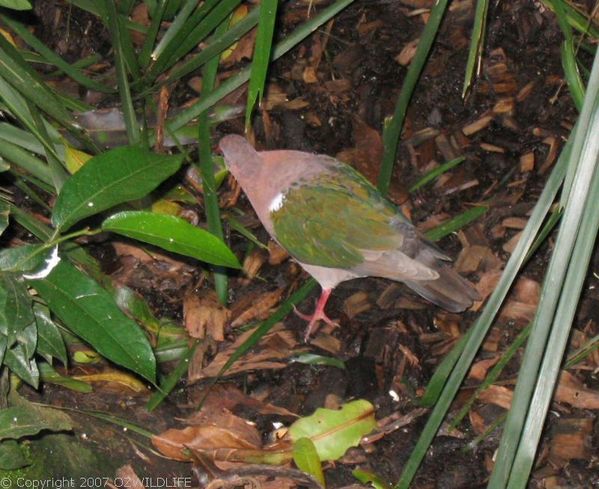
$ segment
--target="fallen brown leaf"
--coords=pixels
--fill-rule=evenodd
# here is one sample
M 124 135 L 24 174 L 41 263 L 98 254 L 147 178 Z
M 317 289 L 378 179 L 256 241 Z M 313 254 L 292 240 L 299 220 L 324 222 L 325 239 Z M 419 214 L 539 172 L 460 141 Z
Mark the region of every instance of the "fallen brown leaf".
M 199 292 L 195 290 L 191 290 L 186 293 L 183 302 L 183 306 L 185 327 L 189 335 L 193 338 L 203 339 L 208 335 L 213 339 L 217 341 L 223 341 L 225 327 L 230 317 L 231 312 L 219 302 L 214 291 L 210 290 L 203 290 Z

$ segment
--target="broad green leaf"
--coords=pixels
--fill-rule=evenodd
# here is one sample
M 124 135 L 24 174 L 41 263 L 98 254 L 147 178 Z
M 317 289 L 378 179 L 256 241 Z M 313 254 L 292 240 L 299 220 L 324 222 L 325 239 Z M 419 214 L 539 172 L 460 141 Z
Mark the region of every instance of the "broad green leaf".
M 46 306 L 39 304 L 35 304 L 33 308 L 37 329 L 38 336 L 37 353 L 43 356 L 49 361 L 53 358 L 58 358 L 65 366 L 67 363 L 67 357 L 66 346 L 58 328 L 50 316 L 50 313 Z
M 126 316 L 116 305 L 111 295 L 96 282 L 63 259 L 46 278 L 28 281 L 47 303 L 51 311 L 74 333 L 86 341 L 101 354 L 112 361 L 137 373 L 149 380 L 154 381 L 156 372 L 155 359 L 150 345 L 146 337 L 137 324 Z
M 0 251 L 0 271 L 7 272 L 28 272 L 39 267 L 43 264 L 44 260 L 52 251 L 42 244 L 28 244 L 11 248 L 7 248 Z
M 314 443 L 308 438 L 303 437 L 297 440 L 293 446 L 293 459 L 297 467 L 304 472 L 308 473 L 313 477 L 325 488 L 325 481 L 321 463 Z
M 2 365 L 4 360 L 5 353 L 8 345 L 8 341 L 6 336 L 0 335 L 0 365 Z
M 321 461 L 330 461 L 337 460 L 343 456 L 348 448 L 357 446 L 363 436 L 371 432 L 376 426 L 376 421 L 374 415 L 374 407 L 367 400 L 356 400 L 342 406 L 340 410 L 318 408 L 312 416 L 296 421 L 289 429 L 289 434 L 294 442 L 304 437 L 312 440 Z
M 15 470 L 26 466 L 30 463 L 21 447 L 17 441 L 8 439 L 0 442 L 0 470 Z
M 211 264 L 235 268 L 241 268 L 236 257 L 223 241 L 212 234 L 187 222 L 183 219 L 173 216 L 143 211 L 125 211 L 111 216 L 104 221 L 102 225 L 103 230 L 110 231 L 157 246 L 169 251 L 192 257 Z
M 113 149 L 92 158 L 75 174 L 66 181 L 57 199 L 52 218 L 53 224 L 59 229 L 66 229 L 80 220 L 122 203 L 143 197 L 156 188 L 160 183 L 179 169 L 183 160 L 183 155 L 172 156 L 157 154 L 143 148 L 126 146 Z
M 33 322 L 34 318 L 32 310 L 32 305 L 31 298 L 24 284 L 18 280 L 14 275 L 6 273 L 0 273 L 0 333 L 5 335 L 14 334 L 23 329 Z
M 9 206 L 4 202 L 0 201 L 0 235 L 3 233 L 8 226 L 9 222 L 9 217 L 10 213 Z M 4 163 L 0 158 L 0 161 L 3 165 Z
M 39 382 L 39 373 L 35 359 L 29 359 L 25 350 L 19 343 L 6 351 L 4 363 L 12 372 L 25 382 L 37 389 Z
M 0 7 L 4 7 L 9 8 L 15 10 L 29 10 L 33 8 L 29 0 L 0 0 Z
M 31 360 L 36 350 L 37 342 L 37 327 L 35 321 L 18 332 L 16 334 L 16 338 L 18 342 L 22 347 L 27 359 Z
M 29 403 L 19 403 L 21 405 L 0 410 L 0 440 L 9 439 L 17 439 L 22 437 L 35 435 L 43 430 L 60 431 L 68 431 L 72 429 L 71 419 L 64 413 L 55 409 L 39 407 Z

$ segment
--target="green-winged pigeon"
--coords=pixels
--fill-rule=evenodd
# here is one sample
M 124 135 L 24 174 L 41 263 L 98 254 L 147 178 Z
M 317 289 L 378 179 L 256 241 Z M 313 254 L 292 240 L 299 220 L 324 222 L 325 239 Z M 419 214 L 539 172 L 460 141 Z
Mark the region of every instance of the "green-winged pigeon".
M 319 320 L 334 324 L 325 314 L 324 309 L 332 290 L 343 281 L 366 276 L 382 277 L 402 282 L 425 298 L 451 312 L 460 312 L 471 306 L 480 297 L 471 284 L 445 264 L 450 259 L 419 233 L 408 219 L 359 173 L 350 166 L 332 157 L 291 150 L 256 151 L 246 139 L 238 135 L 228 135 L 221 140 L 220 144 L 227 166 L 246 194 L 265 229 L 323 288 L 313 316 L 302 316 L 309 321 L 306 340 Z

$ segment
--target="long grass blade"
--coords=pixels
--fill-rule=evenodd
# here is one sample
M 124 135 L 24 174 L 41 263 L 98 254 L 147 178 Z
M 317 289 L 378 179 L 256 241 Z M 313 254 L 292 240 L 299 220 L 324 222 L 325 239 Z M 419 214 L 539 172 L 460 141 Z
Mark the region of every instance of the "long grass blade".
M 599 140 L 595 137 L 599 129 L 599 52 L 595 57 L 587 94 L 576 129 L 570 160 L 575 173 L 555 247 L 545 281 L 531 336 L 526 349 L 511 408 L 507 419 L 494 470 L 488 487 L 494 489 L 524 487 L 528 479 L 543 423 L 559 371 L 559 367 L 584 279 L 591 249 L 597 233 L 599 218 L 597 206 L 599 178 L 597 170 L 599 163 Z
M 394 114 L 390 120 L 384 125 L 383 134 L 384 149 L 382 163 L 377 183 L 379 189 L 384 195 L 388 192 L 404 120 L 412 94 L 424 67 L 448 4 L 448 0 L 438 0 L 431 9 L 430 16 L 424 28 L 414 57 L 409 67 L 399 96 L 396 105 Z
M 270 61 L 275 23 L 278 4 L 278 0 L 262 0 L 260 6 L 260 15 L 258 24 L 258 28 L 251 68 L 246 107 L 245 122 L 246 130 L 251 126 L 251 116 L 255 105 L 257 101 L 261 102 L 263 94 Z
M 181 65 L 174 68 L 164 83 L 169 84 L 179 79 L 197 69 L 207 62 L 211 58 L 221 53 L 237 41 L 244 35 L 257 25 L 260 9 L 254 8 L 241 20 L 221 35 L 215 35 L 208 39 L 206 47 L 199 53 L 188 60 L 181 63 Z
M 44 61 L 55 66 L 67 75 L 85 87 L 89 89 L 104 93 L 114 93 L 115 89 L 104 85 L 86 76 L 76 67 L 68 63 L 31 33 L 23 24 L 4 15 L 0 15 L 0 19 L 7 25 L 22 39 L 32 48 L 40 54 Z
M 436 386 L 441 392 L 417 443 L 402 473 L 396 489 L 407 489 L 414 477 L 452 402 L 469 370 L 471 364 L 520 269 L 535 238 L 542 226 L 546 216 L 564 180 L 567 168 L 568 160 L 565 156 L 570 152 L 565 147 L 552 172 L 515 249 L 507 263 L 499 283 L 491 295 L 480 316 L 466 336 L 465 341 L 460 341 L 441 364 L 428 384 Z M 429 402 L 433 400 L 429 396 Z
M 198 9 L 171 42 L 151 67 L 148 76 L 148 81 L 152 81 L 160 74 L 172 66 L 182 57 L 195 47 L 198 43 L 206 38 L 226 18 L 227 18 L 240 2 L 240 0 L 207 0 Z M 217 8 L 214 4 L 218 4 Z
M 168 127 L 170 131 L 174 131 L 184 126 L 199 115 L 200 113 L 213 105 L 228 94 L 248 81 L 250 73 L 249 68 L 242 70 L 235 76 L 228 79 L 219 86 L 211 95 L 182 111 L 168 122 Z M 294 31 L 282 41 L 275 45 L 272 56 L 272 60 L 278 59 L 298 44 L 315 30 L 353 2 L 355 0 L 338 0 L 322 10 L 319 14 L 303 24 Z
M 485 32 L 489 1 L 487 0 L 478 0 L 476 8 L 471 40 L 469 50 L 462 93 L 462 98 L 466 97 L 472 85 L 474 77 L 480 74 L 481 61 L 484 48 Z
M 139 56 L 139 64 L 141 68 L 147 68 L 151 60 L 152 48 L 153 47 L 162 22 L 163 17 L 169 0 L 159 0 L 152 11 L 151 16 L 152 20 L 147 33 L 141 50 Z
M 130 144 L 134 145 L 139 143 L 141 139 L 140 129 L 133 104 L 131 94 L 127 73 L 127 69 L 125 57 L 125 50 L 121 36 L 121 31 L 120 24 L 116 7 L 114 0 L 104 0 L 104 5 L 107 15 L 106 21 L 111 35 L 114 52 L 118 86 L 127 133 Z
M 205 209 L 208 226 L 208 230 L 223 240 L 224 236 L 220 214 L 216 182 L 214 173 L 215 169 L 212 157 L 211 145 L 210 116 L 209 110 L 205 110 L 198 118 L 199 131 L 198 135 L 199 141 L 199 168 L 202 178 Z M 202 96 L 209 96 L 215 87 L 220 57 L 215 55 L 204 67 L 202 81 Z M 215 286 L 218 299 L 222 304 L 226 304 L 228 300 L 228 279 L 225 269 L 217 269 L 214 274 Z M 224 21 L 217 29 L 217 34 L 224 32 L 227 28 L 228 21 Z

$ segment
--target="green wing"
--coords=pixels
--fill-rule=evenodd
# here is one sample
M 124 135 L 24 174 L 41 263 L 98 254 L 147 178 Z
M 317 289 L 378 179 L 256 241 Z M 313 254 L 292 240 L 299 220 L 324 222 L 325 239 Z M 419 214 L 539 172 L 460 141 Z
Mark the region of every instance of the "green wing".
M 394 223 L 407 221 L 394 206 L 384 199 L 377 189 L 352 168 L 346 165 L 340 165 L 331 173 L 324 173 L 316 179 L 297 183 L 285 192 L 281 207 L 271 214 L 276 238 L 282 246 L 288 250 L 290 254 L 303 263 L 334 268 L 351 268 L 363 262 L 362 250 L 390 250 L 401 246 L 402 238 Z

